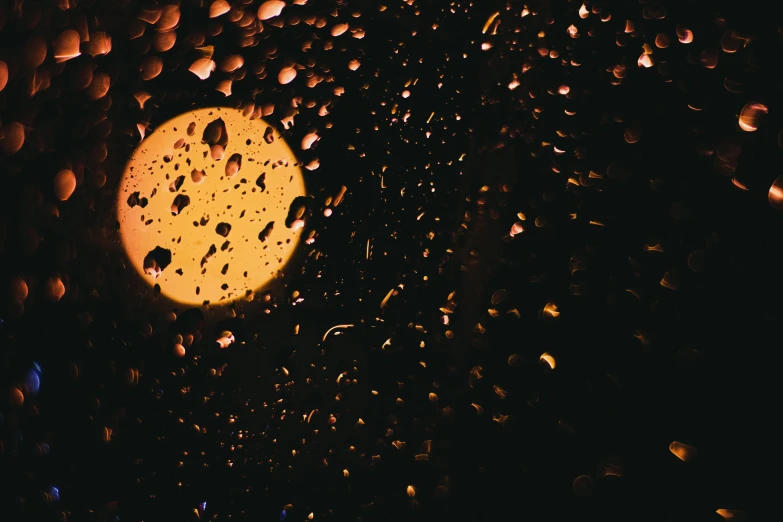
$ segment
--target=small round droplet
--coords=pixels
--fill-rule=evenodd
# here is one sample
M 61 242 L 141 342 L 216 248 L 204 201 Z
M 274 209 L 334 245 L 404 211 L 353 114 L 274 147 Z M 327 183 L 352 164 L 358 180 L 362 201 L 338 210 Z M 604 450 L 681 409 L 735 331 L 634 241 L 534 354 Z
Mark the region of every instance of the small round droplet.
M 294 80 L 297 74 L 296 69 L 292 67 L 287 67 L 280 70 L 278 75 L 278 79 L 279 83 L 284 85 L 289 83 Z
M 60 300 L 64 295 L 66 290 L 61 278 L 57 276 L 53 276 L 47 280 L 46 287 L 46 291 L 47 297 L 51 300 L 56 302 Z
M 775 181 L 770 188 L 768 196 L 769 201 L 771 205 L 774 209 L 783 211 L 783 176 L 779 176 Z
M 67 201 L 76 189 L 77 182 L 75 174 L 70 170 L 62 170 L 55 175 L 54 184 L 54 190 L 55 196 L 61 201 Z
M 335 37 L 339 36 L 345 33 L 349 28 L 349 24 L 347 23 L 341 23 L 343 24 L 338 24 L 332 27 L 331 32 L 331 36 Z
M 22 51 L 22 57 L 24 66 L 29 69 L 34 69 L 40 66 L 44 62 L 47 55 L 47 44 L 45 40 L 37 35 L 27 40 L 24 45 Z
M 592 496 L 595 490 L 595 481 L 591 476 L 587 475 L 581 475 L 576 478 L 573 483 L 572 487 L 574 492 L 578 497 L 583 498 L 588 498 Z
M 12 406 L 17 407 L 21 407 L 24 403 L 24 395 L 21 389 L 17 387 L 12 387 L 9 392 L 9 401 Z
M 142 63 L 140 69 L 140 75 L 143 80 L 150 80 L 155 78 L 162 72 L 163 66 L 163 60 L 157 56 L 148 56 Z
M 491 305 L 497 305 L 501 303 L 508 297 L 509 293 L 507 289 L 499 289 L 492 294 L 491 301 Z
M 225 153 L 225 149 L 219 144 L 215 144 L 210 147 L 210 154 L 212 159 L 217 161 L 222 159 Z
M 755 102 L 747 102 L 740 113 L 738 124 L 741 129 L 746 132 L 753 132 L 757 130 L 763 117 L 769 112 L 768 108 L 763 104 Z
M 24 144 L 25 140 L 25 133 L 24 128 L 19 122 L 11 122 L 0 129 L 0 138 L 2 138 L 2 150 L 8 155 L 12 155 L 18 152 Z
M 284 1 L 280 0 L 269 0 L 260 5 L 257 14 L 258 19 L 262 21 L 270 19 L 280 15 L 282 11 L 286 5 Z
M 103 98 L 108 93 L 110 86 L 110 77 L 107 73 L 97 72 L 94 76 L 86 92 L 89 99 L 96 100 Z
M 205 172 L 202 170 L 198 170 L 194 169 L 191 173 L 191 180 L 196 184 L 201 184 L 204 180 L 205 176 Z
M 539 360 L 547 367 L 553 371 L 556 367 L 556 361 L 554 357 L 550 354 L 545 352 L 540 356 Z
M 229 3 L 225 0 L 216 0 L 212 2 L 210 7 L 209 16 L 211 18 L 216 18 L 223 15 L 230 11 L 231 7 Z
M 28 286 L 25 280 L 21 277 L 15 277 L 11 282 L 11 297 L 16 300 L 22 302 L 26 300 L 29 292 Z
M 241 55 L 235 54 L 225 57 L 221 62 L 220 70 L 224 72 L 233 72 L 240 68 L 244 65 L 244 59 Z
M 6 63 L 0 60 L 0 92 L 2 92 L 6 86 L 8 82 L 9 78 L 9 72 L 8 67 Z
M 69 29 L 62 32 L 53 43 L 55 62 L 60 63 L 80 56 L 80 36 L 77 31 Z
M 180 9 L 178 5 L 172 4 L 165 6 L 162 11 L 160 17 L 155 25 L 157 30 L 161 32 L 169 31 L 175 28 L 179 24 L 180 18 Z

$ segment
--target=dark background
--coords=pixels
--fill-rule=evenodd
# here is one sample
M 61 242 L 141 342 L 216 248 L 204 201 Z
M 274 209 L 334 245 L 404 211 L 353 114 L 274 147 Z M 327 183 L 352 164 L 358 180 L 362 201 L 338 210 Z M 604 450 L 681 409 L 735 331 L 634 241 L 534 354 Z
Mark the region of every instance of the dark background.
M 266 21 L 253 47 L 239 47 L 240 28 L 228 18 L 208 19 L 209 2 L 182 1 L 176 46 L 160 54 L 152 47 L 155 29 L 128 40 L 140 13 L 170 2 L 0 1 L 0 59 L 9 65 L 9 82 L 0 93 L 0 133 L 13 120 L 25 125 L 25 145 L 15 155 L 0 151 L 0 261 L 5 301 L 0 326 L 0 464 L 3 520 L 273 520 L 392 520 L 447 518 L 454 520 L 721 520 L 716 509 L 740 510 L 747 519 L 763 519 L 772 509 L 780 396 L 776 368 L 782 307 L 779 267 L 781 213 L 768 203 L 768 189 L 781 173 L 780 65 L 783 48 L 777 7 L 751 2 L 607 2 L 587 4 L 596 14 L 580 19 L 577 2 L 527 2 L 536 15 L 521 16 L 523 2 L 405 2 L 317 1 L 284 9 L 279 28 Z M 115 192 L 123 166 L 139 139 L 136 122 L 154 127 L 191 107 L 275 103 L 274 125 L 297 96 L 318 102 L 312 110 L 300 106 L 294 127 L 283 134 L 293 146 L 313 127 L 322 137 L 314 151 L 301 151 L 303 164 L 317 156 L 322 167 L 304 175 L 312 198 L 305 229 L 318 235 L 289 265 L 284 283 L 269 289 L 269 299 L 187 311 L 158 297 L 124 261 L 115 218 Z M 202 37 L 216 59 L 242 53 L 247 73 L 228 98 L 213 90 L 224 72 L 202 81 L 187 71 Z M 66 28 L 83 26 L 112 35 L 111 53 L 55 64 L 51 42 Z M 91 100 L 76 86 L 83 67 L 110 74 L 112 88 L 103 100 Z M 276 83 L 280 66 L 311 60 L 310 70 L 333 79 L 307 89 L 302 71 L 289 86 Z M 56 201 L 51 180 L 61 168 L 73 168 L 84 179 L 68 202 Z M 8 398 L 35 363 L 41 366 L 41 389 L 16 407 Z M 740 131 L 736 117 L 751 100 L 770 108 L 754 133 Z M 26 66 L 25 45 L 34 36 L 48 41 L 48 58 L 36 70 Z M 654 49 L 655 67 L 639 68 L 635 60 L 659 32 L 673 39 L 668 49 Z M 138 67 L 152 53 L 165 58 L 162 75 L 145 82 Z M 67 294 L 56 304 L 46 298 L 45 281 L 55 273 L 64 280 Z M 182 360 L 172 356 L 173 338 L 190 333 L 201 337 Z M 363 39 L 328 35 L 332 25 L 345 21 L 367 32 Z M 698 448 L 695 460 L 682 463 L 667 448 L 675 440 Z M 729 143 L 738 151 L 732 173 L 717 167 L 716 154 Z M 721 51 L 721 39 L 732 29 L 749 42 L 736 53 Z M 324 219 L 324 200 L 347 186 L 345 201 Z M 7 289 L 20 276 L 30 289 L 23 304 Z M 224 329 L 233 332 L 238 342 L 222 351 L 214 341 Z M 31 96 L 30 83 L 48 73 L 51 85 Z M 677 27 L 693 30 L 693 44 L 677 43 Z M 260 2 L 234 2 L 233 9 L 255 14 Z M 499 10 L 497 30 L 480 33 L 486 19 Z M 142 110 L 132 95 L 142 89 L 153 96 Z M 617 64 L 628 68 L 622 84 L 610 84 Z M 444 326 L 442 310 L 453 291 L 453 312 Z M 554 371 L 538 361 L 544 351 L 557 359 Z M 622 138 L 629 126 L 642 137 L 631 145 Z M 408 79 L 418 78 L 409 98 L 400 96 Z M 561 312 L 555 319 L 541 312 L 549 301 Z M 742 85 L 738 94 L 724 88 L 726 77 Z M 508 235 L 522 212 L 524 233 Z M 327 21 L 322 29 L 306 23 L 308 15 Z M 321 103 L 331 103 L 328 118 L 316 115 Z M 337 324 L 353 324 L 325 338 L 325 331 Z M 715 69 L 703 65 L 713 51 L 719 57 Z M 542 57 L 539 48 L 558 51 L 559 58 Z M 362 60 L 357 72 L 346 67 L 353 57 Z M 51 486 L 59 488 L 59 500 L 45 497 Z M 580 29 L 578 40 L 566 33 L 572 23 Z M 560 85 L 570 86 L 569 97 L 556 94 Z M 622 477 L 605 476 L 608 464 Z M 515 73 L 521 86 L 507 88 Z M 379 306 L 392 287 L 398 293 Z

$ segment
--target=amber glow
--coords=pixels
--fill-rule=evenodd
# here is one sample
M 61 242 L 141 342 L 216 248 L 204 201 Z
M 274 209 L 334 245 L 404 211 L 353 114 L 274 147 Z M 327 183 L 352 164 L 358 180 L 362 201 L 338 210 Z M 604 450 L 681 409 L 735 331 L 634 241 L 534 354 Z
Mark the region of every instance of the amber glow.
M 768 113 L 768 109 L 764 104 L 753 102 L 748 102 L 743 108 L 740 114 L 738 123 L 742 130 L 748 132 L 753 132 L 757 130 L 763 116 Z
M 555 369 L 556 367 L 556 361 L 554 357 L 550 354 L 548 353 L 544 353 L 540 356 L 539 360 L 547 364 L 550 369 Z
M 728 521 L 738 520 L 742 519 L 744 512 L 736 510 L 724 509 L 719 509 L 715 512 L 725 520 Z
M 783 176 L 776 179 L 772 186 L 770 187 L 768 195 L 768 199 L 772 207 L 778 210 L 783 210 Z
M 554 318 L 559 317 L 560 313 L 556 304 L 551 302 L 549 302 L 544 306 L 543 313 L 545 317 L 549 317 Z
M 123 176 L 117 202 L 122 244 L 136 271 L 151 285 L 159 284 L 162 294 L 179 303 L 192 304 L 227 302 L 250 295 L 279 274 L 295 250 L 301 233 L 303 208 L 291 209 L 294 199 L 305 195 L 304 181 L 294 155 L 279 135 L 262 119 L 251 119 L 238 110 L 226 108 L 207 108 L 185 113 L 163 124 L 143 140 L 130 159 Z M 225 133 L 220 130 L 219 119 L 224 123 Z
M 676 441 L 675 441 L 670 444 L 669 448 L 670 452 L 676 456 L 681 460 L 685 462 L 691 461 L 696 457 L 697 451 L 695 447 Z

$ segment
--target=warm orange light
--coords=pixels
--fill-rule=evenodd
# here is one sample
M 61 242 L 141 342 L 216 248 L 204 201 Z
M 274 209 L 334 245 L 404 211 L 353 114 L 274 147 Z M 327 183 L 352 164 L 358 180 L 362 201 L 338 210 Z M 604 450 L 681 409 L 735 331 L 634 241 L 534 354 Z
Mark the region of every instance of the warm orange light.
M 58 64 L 80 56 L 80 36 L 77 31 L 68 29 L 62 32 L 53 43 L 55 60 Z
M 299 240 L 304 208 L 290 208 L 295 198 L 305 196 L 305 187 L 300 168 L 293 153 L 276 131 L 264 121 L 243 116 L 241 110 L 226 108 L 208 108 L 185 113 L 163 124 L 143 140 L 130 159 L 123 176 L 117 200 L 122 243 L 135 269 L 151 285 L 159 284 L 162 294 L 179 303 L 192 304 L 227 302 L 250 295 L 279 274 L 293 253 Z
M 768 199 L 772 207 L 778 210 L 783 210 L 783 176 L 779 176 L 775 181 L 769 190 Z
M 6 63 L 0 60 L 0 92 L 4 89 L 7 84 L 9 77 L 9 72 L 8 67 Z
M 694 38 L 693 32 L 689 29 L 678 26 L 676 30 L 677 35 L 680 42 L 684 44 L 689 44 L 693 42 Z
M 17 387 L 11 387 L 9 394 L 9 401 L 11 405 L 17 407 L 21 407 L 24 403 L 24 395 L 22 391 Z
M 682 461 L 687 462 L 691 461 L 696 458 L 697 450 L 695 447 L 676 441 L 674 441 L 669 445 L 669 450 Z
M 60 201 L 64 201 L 70 198 L 76 188 L 77 182 L 75 175 L 71 170 L 62 170 L 55 176 L 54 183 L 54 191 L 56 196 Z
M 540 356 L 539 360 L 547 364 L 551 370 L 556 369 L 556 362 L 555 358 L 550 354 L 548 353 L 544 353 Z
M 229 3 L 225 0 L 216 0 L 212 2 L 210 7 L 209 18 L 216 18 L 230 11 L 231 7 Z
M 739 520 L 743 519 L 744 512 L 742 511 L 726 509 L 719 509 L 715 512 L 727 521 L 732 521 Z
M 284 1 L 280 0 L 269 0 L 261 4 L 257 12 L 258 19 L 263 21 L 279 16 L 286 5 Z
M 560 314 L 560 313 L 556 304 L 552 302 L 550 302 L 545 305 L 543 309 L 543 313 L 545 317 L 553 318 L 557 318 Z
M 292 67 L 286 67 L 281 69 L 278 75 L 278 82 L 284 85 L 289 83 L 294 80 L 297 74 L 296 68 Z
M 764 115 L 765 115 L 769 112 L 767 107 L 761 103 L 751 102 L 747 102 L 740 113 L 738 124 L 743 131 L 750 132 L 756 131 Z

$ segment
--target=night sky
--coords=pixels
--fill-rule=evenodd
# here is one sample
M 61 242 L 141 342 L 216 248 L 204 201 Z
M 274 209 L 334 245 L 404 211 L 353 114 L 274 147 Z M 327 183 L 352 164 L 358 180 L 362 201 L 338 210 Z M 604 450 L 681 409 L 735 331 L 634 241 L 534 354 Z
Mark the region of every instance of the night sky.
M 783 8 L 758 1 L 646 0 L 565 1 L 313 0 L 0 0 L 0 521 L 79 522 L 230 520 L 264 522 L 579 520 L 712 522 L 770 520 L 779 464 L 780 379 L 776 370 L 783 320 L 781 269 L 783 200 Z M 255 242 L 293 234 L 298 244 L 290 261 L 279 264 L 274 280 L 254 291 L 192 306 L 171 301 L 153 276 L 137 272 L 123 247 L 118 210 L 122 174 L 133 152 L 171 117 L 209 107 L 240 109 L 251 119 L 262 118 L 291 147 L 308 195 L 285 202 L 289 217 L 268 229 L 260 208 Z M 220 173 L 236 145 L 197 130 L 193 153 L 212 154 Z M 239 175 L 260 190 L 261 158 L 243 159 Z M 215 244 L 216 220 L 187 230 Z M 261 258 L 242 260 L 242 271 L 269 273 Z M 190 175 L 170 192 L 194 190 Z

